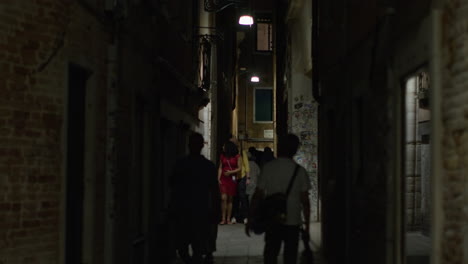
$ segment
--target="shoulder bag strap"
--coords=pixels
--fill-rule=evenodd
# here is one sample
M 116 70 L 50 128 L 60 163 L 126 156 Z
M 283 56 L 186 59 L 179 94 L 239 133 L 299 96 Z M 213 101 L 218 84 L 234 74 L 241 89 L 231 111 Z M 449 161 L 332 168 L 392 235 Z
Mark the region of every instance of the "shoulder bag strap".
M 288 197 L 290 190 L 291 192 L 292 184 L 294 183 L 294 179 L 296 179 L 297 171 L 299 168 L 299 166 L 296 162 L 296 167 L 294 169 L 294 173 L 292 177 L 291 176 L 291 180 L 289 180 L 288 189 L 286 191 L 286 198 Z
M 292 178 L 290 179 L 286 193 L 286 197 L 288 197 L 289 194 L 292 187 L 294 181 L 296 177 L 298 169 L 299 169 L 299 165 L 297 164 L 296 163 L 295 168 Z

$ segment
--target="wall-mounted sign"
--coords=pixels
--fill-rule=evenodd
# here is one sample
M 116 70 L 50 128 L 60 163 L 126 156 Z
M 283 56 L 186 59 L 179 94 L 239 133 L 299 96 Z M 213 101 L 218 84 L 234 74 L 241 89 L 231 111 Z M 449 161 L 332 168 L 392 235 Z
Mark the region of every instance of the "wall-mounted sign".
M 274 138 L 274 134 L 272 129 L 266 129 L 268 130 L 264 130 L 264 138 L 272 139 Z

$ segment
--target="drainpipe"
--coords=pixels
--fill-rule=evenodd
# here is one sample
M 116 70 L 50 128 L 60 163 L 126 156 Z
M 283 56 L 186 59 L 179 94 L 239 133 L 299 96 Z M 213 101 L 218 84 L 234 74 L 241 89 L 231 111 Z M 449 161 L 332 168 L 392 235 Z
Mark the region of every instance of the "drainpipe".
M 442 155 L 442 145 L 441 145 L 443 134 L 442 113 L 442 84 L 443 80 L 442 75 L 442 35 L 443 31 L 442 24 L 443 15 L 442 8 L 442 1 L 433 1 L 431 20 L 431 41 L 430 72 L 431 90 L 430 94 L 431 116 L 431 162 L 432 166 L 431 171 L 431 223 L 432 249 L 430 258 L 432 264 L 439 264 L 443 262 L 442 244 L 444 235 L 443 228 L 444 221 L 443 206 L 443 197 L 444 191 L 442 182 L 443 172 L 442 164 L 443 160 Z
M 247 100 L 248 84 L 248 76 L 244 76 L 245 78 L 244 95 L 244 138 L 243 142 L 245 142 L 245 144 L 248 140 L 247 125 Z M 245 145 L 240 148 L 242 149 L 246 148 L 245 147 Z
M 111 30 L 112 40 L 108 47 L 107 70 L 107 127 L 106 162 L 105 193 L 105 213 L 104 244 L 104 264 L 114 264 L 115 246 L 115 219 L 116 215 L 115 206 L 115 184 L 118 170 L 116 149 L 118 114 L 118 92 L 121 79 L 122 66 L 121 59 L 121 19 L 117 4 L 116 1 L 109 9 L 112 15 L 112 32 Z
M 114 185 L 116 174 L 116 155 L 115 150 L 116 131 L 117 93 L 116 85 L 117 85 L 114 74 L 115 74 L 117 51 L 116 43 L 115 43 L 108 46 L 108 62 L 107 69 L 108 81 L 107 94 L 108 98 L 107 103 L 107 128 L 106 161 L 105 195 L 105 223 L 106 221 L 105 230 L 105 245 L 104 249 L 105 255 L 105 264 L 110 264 L 114 263 L 113 258 L 114 225 L 115 209 L 115 203 L 114 196 L 115 192 Z
M 345 253 L 344 255 L 345 259 L 351 259 L 353 256 L 352 248 L 353 250 L 353 234 L 352 227 L 353 229 L 352 220 L 352 212 L 353 206 L 352 202 L 353 196 L 352 184 L 353 170 L 353 166 L 352 162 L 354 153 L 353 151 L 346 151 L 344 159 L 347 172 L 347 176 L 344 180 L 344 188 L 345 210 L 344 214 L 345 222 L 345 242 L 343 246 Z M 343 21 L 342 48 L 346 54 L 350 54 L 348 47 L 348 33 L 352 28 L 348 26 L 348 0 L 343 0 L 342 5 L 343 3 Z M 352 129 L 348 129 L 346 137 L 347 137 L 346 141 L 352 142 L 353 136 Z M 345 95 L 349 100 L 353 98 L 353 92 L 351 89 L 347 89 L 347 93 Z M 352 123 L 348 121 L 349 127 L 352 127 Z M 344 77 L 347 79 L 349 75 L 347 73 Z M 352 114 L 351 117 L 352 120 Z
M 319 75 L 318 67 L 319 63 L 318 49 L 319 31 L 319 10 L 320 6 L 319 4 L 320 0 L 313 0 L 312 3 L 312 42 L 311 40 L 312 49 L 312 93 L 315 100 L 319 103 L 321 102 Z
M 413 184 L 414 188 L 413 195 L 413 227 L 417 226 L 418 220 L 417 222 L 416 216 L 417 216 L 416 212 L 417 208 L 417 185 L 416 187 L 417 181 L 416 177 L 417 175 L 417 169 L 418 163 L 417 158 L 418 150 L 417 152 L 418 144 L 418 95 L 419 77 L 414 77 L 416 78 L 415 82 L 414 107 L 414 119 L 413 142 L 414 146 L 413 153 Z

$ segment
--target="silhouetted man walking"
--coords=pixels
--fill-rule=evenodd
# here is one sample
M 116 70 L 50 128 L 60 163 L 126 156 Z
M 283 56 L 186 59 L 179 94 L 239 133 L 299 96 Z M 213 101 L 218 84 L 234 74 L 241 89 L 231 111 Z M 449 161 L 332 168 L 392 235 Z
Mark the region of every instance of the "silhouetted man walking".
M 204 144 L 204 140 L 202 134 L 194 133 L 189 138 L 189 155 L 181 159 L 176 163 L 172 180 L 172 213 L 176 227 L 176 246 L 180 256 L 186 263 L 199 264 L 203 263 L 203 255 L 210 253 L 209 251 L 210 235 L 210 227 L 217 224 L 220 218 L 220 196 L 218 184 L 216 166 L 210 161 L 200 154 Z M 190 244 L 193 253 L 191 257 L 188 254 L 188 248 Z

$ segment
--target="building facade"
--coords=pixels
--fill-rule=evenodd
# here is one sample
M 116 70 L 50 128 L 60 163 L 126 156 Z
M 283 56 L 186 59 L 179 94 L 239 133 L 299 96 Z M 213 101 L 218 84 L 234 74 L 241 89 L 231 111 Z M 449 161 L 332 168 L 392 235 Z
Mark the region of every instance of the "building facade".
M 186 138 L 192 131 L 202 132 L 206 141 L 205 155 L 217 164 L 222 145 L 230 133 L 237 135 L 244 147 L 275 147 L 276 137 L 292 132 L 300 136 L 303 145 L 296 159 L 308 170 L 314 187 L 311 198 L 313 219 L 321 222 L 322 251 L 328 263 L 406 263 L 463 264 L 468 262 L 468 183 L 466 170 L 466 131 L 468 0 L 401 1 L 349 0 L 274 1 L 148 0 L 3 0 L 0 7 L 0 263 L 168 263 L 174 254 L 168 212 L 170 192 L 169 183 L 177 158 L 186 154 Z M 256 26 L 247 29 L 237 26 L 238 15 L 247 10 L 256 14 Z M 429 243 L 422 254 L 412 254 L 415 238 Z M 252 86 L 246 77 L 256 70 L 264 76 L 261 83 Z M 256 107 L 267 102 L 266 112 Z

